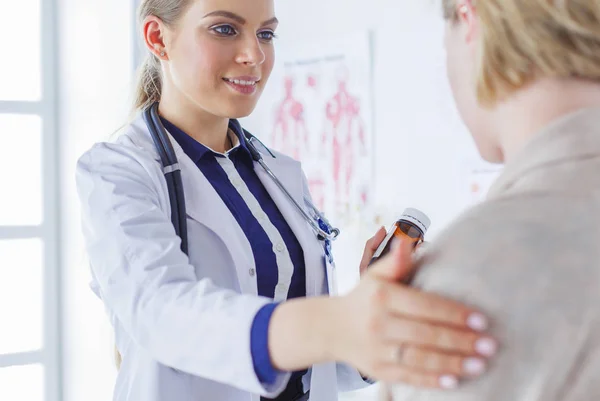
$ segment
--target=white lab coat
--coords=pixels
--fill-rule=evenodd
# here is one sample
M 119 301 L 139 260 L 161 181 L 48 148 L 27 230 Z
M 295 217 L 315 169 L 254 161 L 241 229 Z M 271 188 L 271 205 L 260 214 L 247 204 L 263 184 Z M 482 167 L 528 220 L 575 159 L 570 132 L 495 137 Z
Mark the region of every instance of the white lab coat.
M 171 223 L 168 191 L 157 152 L 144 122 L 139 116 L 115 143 L 98 143 L 80 158 L 77 168 L 77 187 L 81 202 L 83 231 L 93 275 L 92 288 L 104 303 L 116 332 L 116 344 L 123 357 L 114 394 L 114 401 L 259 401 L 259 396 L 274 397 L 285 388 L 289 374 L 272 386 L 266 387 L 259 382 L 254 370 L 250 350 L 250 328 L 256 312 L 272 300 L 258 296 L 254 260 L 249 242 L 227 207 L 202 173 L 176 142 L 172 141 L 182 172 L 187 211 L 189 258 L 180 249 L 180 242 Z M 333 293 L 333 268 L 325 265 L 323 248 L 310 227 L 262 168 L 255 164 L 257 174 L 272 197 L 302 246 L 305 256 L 307 297 Z M 367 385 L 356 370 L 342 364 L 325 363 L 313 366 L 305 377 L 305 386 L 310 383 L 311 401 L 336 401 L 338 391 L 350 391 Z M 266 162 L 300 204 L 304 206 L 303 198 L 310 195 L 300 163 L 280 154 L 275 158 L 262 151 Z

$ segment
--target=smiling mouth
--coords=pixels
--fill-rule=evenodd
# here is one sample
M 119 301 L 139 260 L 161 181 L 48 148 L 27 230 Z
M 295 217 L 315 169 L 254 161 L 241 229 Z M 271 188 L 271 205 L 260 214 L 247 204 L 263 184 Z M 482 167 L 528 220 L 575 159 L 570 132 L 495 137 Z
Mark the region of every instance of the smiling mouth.
M 259 81 L 260 83 L 260 80 L 255 81 L 251 81 L 241 80 L 235 79 L 223 78 L 224 81 L 235 84 L 235 85 L 239 85 L 243 86 L 252 87 L 256 86 Z

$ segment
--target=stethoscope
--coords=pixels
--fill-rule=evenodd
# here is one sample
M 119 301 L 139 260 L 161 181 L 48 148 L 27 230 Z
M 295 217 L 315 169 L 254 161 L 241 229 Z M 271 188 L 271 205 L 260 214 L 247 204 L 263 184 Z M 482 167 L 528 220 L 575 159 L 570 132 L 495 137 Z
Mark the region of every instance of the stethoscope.
M 184 192 L 180 166 L 171 142 L 158 114 L 158 103 L 155 103 L 143 111 L 143 117 L 160 157 L 164 175 L 167 183 L 171 208 L 171 220 L 177 234 L 181 239 L 181 248 L 183 252 L 188 253 L 188 241 Z M 340 233 L 339 229 L 333 227 L 329 222 L 310 200 L 305 197 L 304 202 L 314 216 L 309 215 L 294 198 L 264 161 L 262 155 L 256 148 L 253 141 L 261 141 L 245 130 L 242 130 L 246 140 L 247 146 L 253 160 L 260 165 L 277 186 L 281 190 L 303 218 L 312 228 L 320 241 L 326 241 L 330 248 L 330 241 L 335 240 Z M 276 157 L 263 145 L 274 159 Z

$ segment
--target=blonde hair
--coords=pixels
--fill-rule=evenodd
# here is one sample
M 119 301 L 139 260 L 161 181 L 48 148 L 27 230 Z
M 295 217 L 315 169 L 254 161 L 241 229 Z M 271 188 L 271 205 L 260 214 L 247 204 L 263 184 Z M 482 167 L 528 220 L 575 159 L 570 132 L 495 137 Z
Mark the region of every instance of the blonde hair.
M 133 110 L 134 113 L 149 107 L 153 103 L 159 101 L 162 93 L 162 78 L 159 59 L 153 54 L 148 52 L 145 59 L 139 68 L 137 74 L 136 86 L 134 95 Z M 138 22 L 140 26 L 148 16 L 156 16 L 165 24 L 170 27 L 174 26 L 184 14 L 191 4 L 193 0 L 142 0 L 138 10 Z
M 137 72 L 137 76 L 132 111 L 132 115 L 147 108 L 152 104 L 160 100 L 162 89 L 162 78 L 159 59 L 153 54 L 148 52 L 143 62 Z M 172 27 L 177 23 L 191 4 L 193 0 L 142 0 L 138 9 L 138 24 L 140 27 L 148 16 L 155 16 L 168 26 Z M 121 367 L 122 357 L 116 346 L 114 348 L 114 358 L 117 369 Z
M 524 86 L 540 76 L 563 78 L 575 77 L 590 80 L 600 81 L 600 0 L 472 0 L 481 25 L 481 39 L 479 52 L 477 86 L 477 96 L 480 103 L 489 105 L 494 103 L 500 98 Z M 459 17 L 457 10 L 456 0 L 443 0 L 443 12 L 446 19 L 457 22 Z

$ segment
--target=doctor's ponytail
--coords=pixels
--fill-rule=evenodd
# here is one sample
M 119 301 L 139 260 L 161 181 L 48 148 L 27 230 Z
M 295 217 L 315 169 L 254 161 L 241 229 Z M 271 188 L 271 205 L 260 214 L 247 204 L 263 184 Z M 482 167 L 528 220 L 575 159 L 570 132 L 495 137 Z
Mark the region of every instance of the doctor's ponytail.
M 148 51 L 146 58 L 140 67 L 138 73 L 134 97 L 133 108 L 133 112 L 136 113 L 146 108 L 153 103 L 159 101 L 162 93 L 162 77 L 159 59 Z M 191 4 L 193 0 L 142 0 L 138 9 L 138 24 L 141 28 L 145 19 L 149 16 L 155 16 L 168 26 L 174 26 L 187 10 Z
M 138 72 L 137 82 L 134 96 L 134 104 L 133 108 L 135 112 L 146 109 L 151 104 L 160 100 L 162 88 L 162 80 L 160 68 L 160 65 L 157 58 L 153 55 L 149 53 L 146 57 Z

